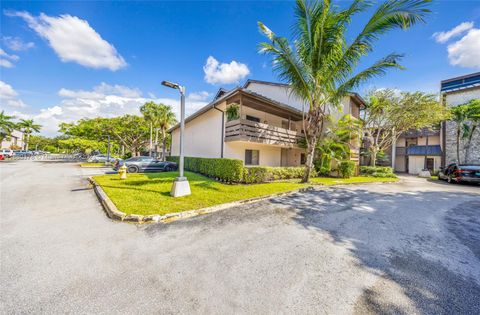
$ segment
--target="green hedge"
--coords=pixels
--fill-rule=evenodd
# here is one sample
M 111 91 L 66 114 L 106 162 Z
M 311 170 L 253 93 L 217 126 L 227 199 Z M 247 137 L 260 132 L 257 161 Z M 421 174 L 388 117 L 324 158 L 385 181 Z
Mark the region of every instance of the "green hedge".
M 345 161 L 341 161 L 338 167 L 339 172 L 342 178 L 348 178 L 352 177 L 355 173 L 355 170 L 356 164 L 354 161 L 346 160 Z
M 391 167 L 373 166 L 361 166 L 360 169 L 360 174 L 362 175 L 374 177 L 393 177 L 391 178 L 398 177 L 393 173 L 393 169 Z
M 289 179 L 298 178 L 302 178 L 304 173 L 304 167 L 265 167 L 259 166 L 257 167 L 245 167 L 244 172 L 243 181 L 248 184 L 253 183 L 259 183 L 271 181 L 276 180 Z M 315 171 L 316 170 L 312 170 L 312 177 L 318 176 Z
M 243 178 L 243 161 L 236 159 L 211 158 L 184 157 L 185 169 L 194 172 L 223 181 L 230 182 L 241 182 Z M 179 161 L 179 156 L 169 156 L 166 160 L 178 163 Z
M 248 184 L 253 183 L 261 183 L 276 180 L 298 178 L 302 178 L 304 173 L 304 167 L 266 167 L 260 166 L 244 167 L 242 161 L 237 159 L 219 158 L 207 158 L 185 157 L 184 161 L 186 170 L 202 174 L 222 181 L 239 183 L 237 182 L 243 182 Z M 180 162 L 178 156 L 171 156 L 166 159 L 176 163 Z M 318 176 L 314 170 L 312 170 L 312 177 Z

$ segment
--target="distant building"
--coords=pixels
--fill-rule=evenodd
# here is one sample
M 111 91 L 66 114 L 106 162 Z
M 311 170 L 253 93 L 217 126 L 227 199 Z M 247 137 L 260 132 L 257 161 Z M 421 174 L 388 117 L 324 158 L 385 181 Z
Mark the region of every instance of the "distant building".
M 441 100 L 444 105 L 448 107 L 453 107 L 467 102 L 473 99 L 480 99 L 480 72 L 441 81 Z M 470 161 L 465 161 L 465 152 L 463 140 L 460 141 L 460 161 L 457 161 L 456 146 L 457 148 L 456 137 L 456 124 L 452 121 L 447 121 L 442 124 L 441 141 L 444 149 L 443 156 L 443 166 L 447 165 L 453 162 L 468 163 L 480 163 L 480 131 L 477 130 L 473 138 L 470 157 Z
M 13 130 L 12 134 L 1 142 L 1 148 L 4 149 L 9 149 L 13 148 L 18 147 L 22 149 L 24 148 L 24 140 L 23 142 L 24 137 L 24 133 L 21 131 L 17 130 Z

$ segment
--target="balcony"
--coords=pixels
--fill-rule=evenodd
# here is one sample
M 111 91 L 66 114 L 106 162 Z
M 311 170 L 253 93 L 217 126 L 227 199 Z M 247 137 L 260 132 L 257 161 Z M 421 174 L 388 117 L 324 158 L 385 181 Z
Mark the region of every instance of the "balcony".
M 228 121 L 225 126 L 225 141 L 246 141 L 274 145 L 293 147 L 297 147 L 299 139 L 303 138 L 303 134 L 290 130 L 262 123 L 255 122 L 243 119 L 238 119 L 236 120 Z
M 408 148 L 404 147 L 396 147 L 395 152 L 397 156 L 403 156 L 407 154 L 407 150 L 406 149 Z

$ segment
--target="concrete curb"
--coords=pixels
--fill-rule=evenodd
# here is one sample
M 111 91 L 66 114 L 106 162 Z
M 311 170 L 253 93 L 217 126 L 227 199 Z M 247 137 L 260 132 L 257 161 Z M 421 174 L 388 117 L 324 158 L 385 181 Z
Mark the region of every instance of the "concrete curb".
M 157 222 L 167 223 L 200 215 L 212 213 L 233 207 L 265 200 L 273 198 L 291 195 L 301 192 L 305 192 L 318 190 L 338 186 L 360 184 L 369 184 L 382 183 L 380 182 L 358 183 L 353 183 L 334 185 L 329 185 L 315 184 L 308 187 L 298 189 L 285 192 L 277 193 L 264 196 L 247 199 L 226 203 L 204 208 L 174 213 L 169 213 L 162 216 L 160 215 L 151 215 L 145 216 L 133 214 L 128 215 L 120 211 L 94 179 L 91 176 L 87 178 L 92 185 L 96 194 L 108 217 L 112 219 L 134 223 L 159 223 Z M 382 182 L 385 184 L 397 183 L 401 180 L 393 182 Z

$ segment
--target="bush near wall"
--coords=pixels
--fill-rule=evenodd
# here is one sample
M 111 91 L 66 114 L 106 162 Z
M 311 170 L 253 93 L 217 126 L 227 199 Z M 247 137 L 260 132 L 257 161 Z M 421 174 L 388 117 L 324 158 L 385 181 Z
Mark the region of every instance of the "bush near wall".
M 214 178 L 221 181 L 230 182 L 241 182 L 243 178 L 243 161 L 236 159 L 212 158 L 184 157 L 184 166 L 186 170 L 202 174 L 208 177 Z M 179 156 L 171 156 L 166 158 L 169 161 L 176 162 L 178 165 L 179 160 Z
M 261 183 L 276 180 L 299 178 L 302 178 L 304 173 L 304 167 L 265 167 L 261 166 L 255 167 L 244 167 L 243 162 L 237 159 L 219 158 L 207 158 L 185 157 L 184 161 L 186 170 L 202 174 L 208 177 L 214 178 L 221 181 L 238 183 L 243 182 L 248 184 L 253 183 Z M 179 160 L 179 156 L 171 156 L 166 159 L 178 164 Z M 318 176 L 314 170 L 312 173 L 313 177 Z
M 259 183 L 271 181 L 276 180 L 289 179 L 298 178 L 302 178 L 304 173 L 305 168 L 303 166 L 297 167 L 265 167 L 259 166 L 257 167 L 245 167 L 244 170 L 243 181 L 248 184 L 253 183 Z M 317 175 L 314 169 L 312 172 L 312 177 L 316 177 Z
M 374 166 L 361 166 L 360 169 L 360 174 L 365 176 L 378 177 L 393 177 L 391 178 L 397 177 L 393 172 L 393 171 L 392 167 Z
M 355 173 L 356 163 L 353 161 L 348 160 L 344 160 L 339 163 L 338 168 L 340 174 L 342 178 L 348 178 L 352 177 Z

